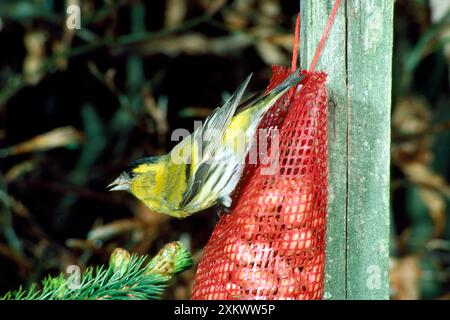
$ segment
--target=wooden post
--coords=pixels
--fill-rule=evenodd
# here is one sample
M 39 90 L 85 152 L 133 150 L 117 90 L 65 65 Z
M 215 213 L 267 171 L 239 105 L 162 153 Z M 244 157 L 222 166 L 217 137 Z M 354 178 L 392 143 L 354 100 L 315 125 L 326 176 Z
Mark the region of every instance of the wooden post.
M 393 0 L 342 0 L 339 10 L 316 69 L 328 72 L 328 104 L 329 185 L 326 274 L 324 299 L 389 299 L 389 191 L 391 72 L 393 28 Z M 300 56 L 302 67 L 308 69 L 331 12 L 335 0 L 300 0 L 301 23 L 300 44 Z

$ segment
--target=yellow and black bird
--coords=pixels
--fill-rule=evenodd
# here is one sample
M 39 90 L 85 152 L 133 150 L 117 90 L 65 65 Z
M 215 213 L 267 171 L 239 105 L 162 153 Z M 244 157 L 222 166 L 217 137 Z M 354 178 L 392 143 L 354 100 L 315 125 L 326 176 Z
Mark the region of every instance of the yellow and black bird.
M 216 108 L 206 119 L 202 127 L 196 128 L 192 134 L 185 138 L 173 148 L 171 152 L 165 155 L 144 158 L 130 163 L 129 168 L 125 171 L 113 182 L 109 185 L 110 191 L 123 190 L 130 192 L 152 210 L 178 218 L 182 218 L 220 203 L 226 207 L 232 205 L 230 196 L 238 183 L 244 169 L 246 157 L 257 134 L 257 128 L 264 115 L 273 104 L 285 93 L 304 78 L 297 70 L 284 81 L 266 94 L 257 96 L 240 105 L 238 105 L 250 80 L 251 74 L 246 80 L 222 107 Z

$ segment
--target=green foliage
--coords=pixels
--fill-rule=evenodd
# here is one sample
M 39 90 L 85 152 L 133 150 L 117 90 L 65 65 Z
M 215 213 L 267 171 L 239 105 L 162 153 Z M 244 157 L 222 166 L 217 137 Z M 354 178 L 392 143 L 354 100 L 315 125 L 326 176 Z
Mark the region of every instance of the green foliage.
M 164 250 L 162 250 L 151 260 L 147 266 L 147 270 L 146 274 L 151 275 L 151 274 L 163 276 L 167 277 L 173 274 L 177 274 L 185 270 L 187 265 L 192 265 L 192 259 L 190 254 L 180 242 L 173 242 L 165 246 Z
M 108 267 L 103 266 L 95 267 L 88 267 L 77 282 L 78 273 L 72 273 L 67 279 L 63 273 L 56 277 L 48 277 L 43 280 L 39 289 L 37 284 L 32 284 L 27 290 L 20 287 L 17 291 L 9 292 L 1 299 L 6 300 L 140 300 L 159 299 L 172 276 L 189 268 L 193 263 L 191 256 L 185 247 L 180 242 L 172 242 L 167 245 L 146 265 L 147 256 L 130 255 L 126 250 L 118 248 L 111 255 Z

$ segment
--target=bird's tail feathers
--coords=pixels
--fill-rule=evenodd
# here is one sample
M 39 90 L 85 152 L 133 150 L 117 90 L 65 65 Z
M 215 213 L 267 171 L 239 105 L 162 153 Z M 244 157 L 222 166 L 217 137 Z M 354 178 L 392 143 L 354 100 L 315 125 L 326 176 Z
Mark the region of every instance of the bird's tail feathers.
M 300 73 L 300 69 L 297 69 L 296 71 L 291 74 L 281 83 L 270 91 L 267 95 L 271 95 L 272 94 L 277 95 L 285 92 L 289 89 L 294 86 L 305 78 L 305 75 L 301 75 Z
M 266 94 L 262 93 L 256 95 L 252 97 L 240 105 L 239 104 L 237 112 L 241 112 L 248 108 L 256 105 L 260 105 L 263 109 L 267 109 L 283 94 L 288 90 L 297 84 L 305 78 L 305 75 L 300 75 L 300 69 L 298 69 L 291 74 L 281 83 Z

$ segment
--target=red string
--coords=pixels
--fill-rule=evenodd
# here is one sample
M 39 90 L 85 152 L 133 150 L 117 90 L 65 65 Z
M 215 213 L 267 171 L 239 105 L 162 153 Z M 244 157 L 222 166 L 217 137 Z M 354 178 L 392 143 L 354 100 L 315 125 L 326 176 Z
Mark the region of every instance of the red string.
M 331 13 L 325 30 L 320 41 L 314 57 L 312 63 L 311 62 L 310 72 L 313 72 L 315 68 L 323 48 L 327 37 L 335 18 L 337 12 L 341 1 L 340 0 L 336 0 Z
M 295 33 L 293 47 L 293 52 L 291 62 L 291 72 L 295 72 L 297 68 L 298 52 L 299 48 L 300 34 L 300 14 L 298 14 L 296 20 Z M 288 96 L 289 97 L 286 101 L 285 103 L 285 107 L 287 106 L 292 99 L 293 96 L 296 89 L 295 87 L 290 89 Z
M 295 34 L 293 49 L 292 59 L 291 66 L 291 72 L 294 72 L 297 68 L 298 51 L 299 47 L 300 35 L 300 14 L 298 14 L 296 19 Z

